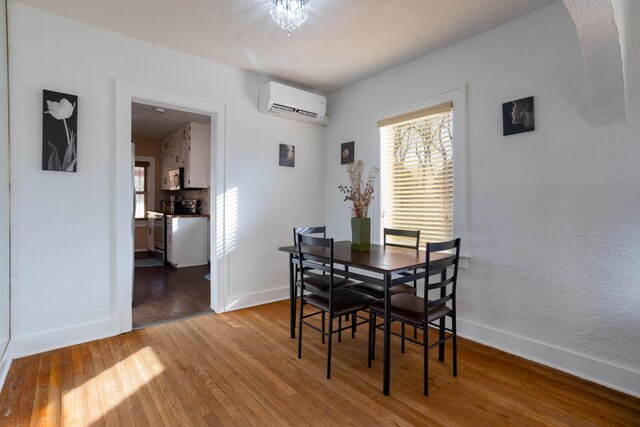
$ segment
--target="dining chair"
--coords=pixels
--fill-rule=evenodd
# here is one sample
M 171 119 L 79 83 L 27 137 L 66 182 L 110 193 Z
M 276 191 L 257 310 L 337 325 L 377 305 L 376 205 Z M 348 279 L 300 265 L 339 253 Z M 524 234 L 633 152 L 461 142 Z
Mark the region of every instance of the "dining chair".
M 398 247 L 419 250 L 420 234 L 420 230 L 405 230 L 384 228 L 384 233 L 383 242 L 385 247 Z M 351 288 L 354 290 L 365 293 L 379 299 L 384 298 L 385 292 L 384 286 L 365 282 L 355 284 Z M 413 286 L 406 284 L 400 284 L 396 285 L 391 288 L 392 295 L 402 293 L 411 294 L 415 295 L 417 290 L 417 283 L 414 279 Z M 389 236 L 394 236 L 403 238 L 408 242 L 402 243 L 390 240 Z
M 332 335 L 368 322 L 366 318 L 357 316 L 357 312 L 365 309 L 376 299 L 363 293 L 353 291 L 348 287 L 340 287 L 335 285 L 336 279 L 340 278 L 340 272 L 346 274 L 345 270 L 341 271 L 334 266 L 334 240 L 306 235 L 298 233 L 298 256 L 300 276 L 299 298 L 300 304 L 298 319 L 298 359 L 302 357 L 302 326 L 305 325 L 319 332 L 328 339 L 327 352 L 327 379 L 330 379 L 331 369 Z M 333 327 L 334 319 L 349 314 L 352 319 L 352 325 L 342 328 L 341 323 L 335 331 Z M 323 324 L 321 329 L 305 319 L 322 314 Z M 319 310 L 305 315 L 304 310 L 305 305 L 309 305 Z M 327 284 L 326 288 L 321 290 L 316 286 L 317 280 Z M 325 313 L 328 314 L 328 332 L 325 327 L 324 322 Z M 358 318 L 363 319 L 362 322 L 357 323 Z M 306 285 L 313 282 L 313 286 Z
M 424 347 L 424 395 L 428 396 L 428 349 L 439 346 L 439 361 L 444 361 L 445 351 L 445 341 L 452 339 L 453 377 L 457 377 L 457 341 L 456 318 L 456 291 L 460 249 L 460 237 L 454 240 L 435 243 L 427 243 L 426 247 L 425 278 L 425 298 L 409 294 L 400 294 L 392 295 L 390 303 L 391 310 L 390 319 L 415 326 L 423 331 L 422 341 L 404 336 L 404 328 L 401 334 L 391 331 L 392 334 Z M 384 324 L 377 325 L 377 316 L 384 316 L 384 299 L 378 299 L 370 305 L 369 344 L 369 368 L 375 355 L 375 340 L 376 330 L 382 328 Z M 429 344 L 428 339 L 428 326 L 436 327 L 438 331 L 438 339 L 435 343 Z M 436 299 L 428 299 L 431 291 L 438 293 Z M 437 259 L 432 258 L 434 254 L 445 254 L 445 258 Z M 445 322 L 448 316 L 451 320 L 451 328 L 447 328 Z M 432 277 L 438 278 L 432 282 Z
M 313 227 L 303 227 L 293 228 L 294 246 L 297 246 L 297 234 L 311 235 L 315 235 L 315 237 L 319 237 L 326 238 L 326 226 L 315 226 Z M 321 292 L 325 291 L 328 285 L 326 279 L 321 280 L 307 279 L 307 288 L 315 287 Z M 338 286 L 342 287 L 352 285 L 356 282 L 347 279 L 343 277 L 334 277 L 334 286 Z M 294 282 L 296 287 L 300 287 L 300 282 L 298 278 L 299 274 L 299 264 L 294 264 Z M 294 312 L 296 312 L 296 299 L 293 300 L 294 308 Z M 325 338 L 323 334 L 322 338 L 322 342 L 325 343 Z M 339 336 L 339 341 L 341 341 L 341 332 Z M 340 319 L 340 328 L 342 323 L 342 319 Z M 344 320 L 349 320 L 347 315 Z M 323 314 L 323 326 L 325 321 Z M 352 335 L 356 332 L 353 330 Z

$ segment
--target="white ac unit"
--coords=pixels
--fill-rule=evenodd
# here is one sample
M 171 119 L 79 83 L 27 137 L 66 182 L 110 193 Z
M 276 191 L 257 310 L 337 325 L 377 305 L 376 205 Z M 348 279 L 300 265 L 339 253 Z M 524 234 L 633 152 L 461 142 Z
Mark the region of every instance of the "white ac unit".
M 299 121 L 326 125 L 329 122 L 325 119 L 326 111 L 326 97 L 271 81 L 262 85 L 259 90 L 258 108 L 260 112 Z

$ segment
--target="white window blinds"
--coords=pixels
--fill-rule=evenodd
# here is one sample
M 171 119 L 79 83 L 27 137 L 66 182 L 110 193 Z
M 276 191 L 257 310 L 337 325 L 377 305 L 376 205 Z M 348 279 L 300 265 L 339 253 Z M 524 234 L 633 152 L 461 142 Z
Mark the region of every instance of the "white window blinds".
M 448 102 L 443 104 L 379 121 L 381 145 L 382 225 L 386 228 L 392 228 L 421 231 L 420 247 L 423 248 L 426 243 L 451 239 L 453 232 L 453 168 L 452 103 Z

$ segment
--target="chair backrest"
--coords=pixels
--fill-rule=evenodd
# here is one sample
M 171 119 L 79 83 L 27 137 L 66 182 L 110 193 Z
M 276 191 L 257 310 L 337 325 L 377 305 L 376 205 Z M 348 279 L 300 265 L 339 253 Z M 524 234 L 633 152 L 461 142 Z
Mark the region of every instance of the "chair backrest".
M 334 283 L 334 238 L 323 238 L 315 237 L 303 234 L 298 234 L 298 253 L 299 269 L 301 273 L 300 280 L 301 292 L 304 293 L 305 289 L 305 280 L 311 278 L 320 281 L 328 282 L 329 296 L 331 306 Z
M 418 250 L 419 249 L 420 235 L 420 230 L 404 230 L 398 229 L 384 228 L 384 246 L 392 246 L 397 247 L 410 248 Z M 392 242 L 388 241 L 388 236 L 400 237 L 408 243 L 400 243 Z
M 293 227 L 293 233 L 294 245 L 297 245 L 297 234 L 312 235 L 319 235 L 321 234 L 323 238 L 326 238 L 326 226 L 318 226 L 314 227 Z M 318 237 L 320 236 L 315 236 Z
M 455 312 L 455 300 L 461 239 L 459 238 L 450 241 L 431 243 L 427 243 L 426 247 L 425 280 L 425 317 L 428 309 L 446 304 L 448 301 L 452 301 L 451 309 Z M 440 290 L 439 298 L 428 300 L 428 291 L 436 290 Z M 436 281 L 432 281 L 432 277 L 437 277 Z M 446 256 L 442 259 L 440 255 Z

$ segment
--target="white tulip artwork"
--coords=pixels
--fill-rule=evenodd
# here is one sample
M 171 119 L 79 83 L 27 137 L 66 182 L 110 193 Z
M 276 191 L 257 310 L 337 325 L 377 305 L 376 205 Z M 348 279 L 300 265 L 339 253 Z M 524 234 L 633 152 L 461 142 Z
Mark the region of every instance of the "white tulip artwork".
M 44 90 L 43 95 L 43 143 L 42 170 L 77 172 L 77 111 L 78 103 L 77 96 Z

